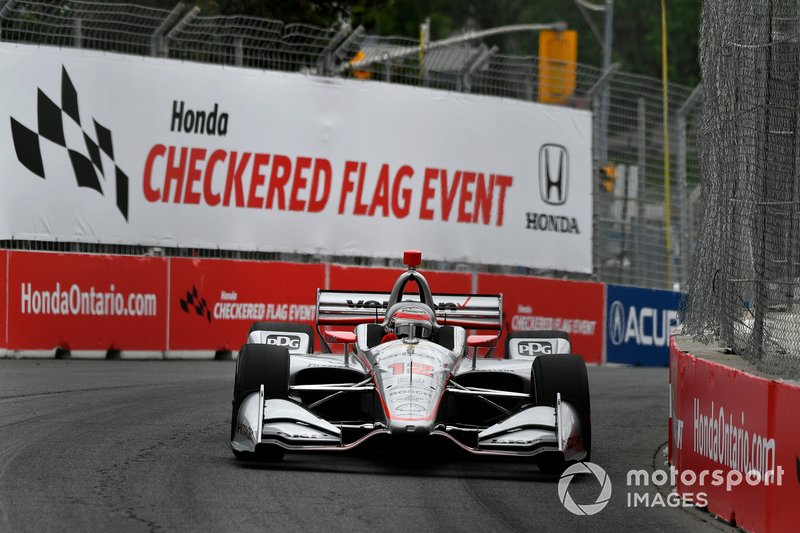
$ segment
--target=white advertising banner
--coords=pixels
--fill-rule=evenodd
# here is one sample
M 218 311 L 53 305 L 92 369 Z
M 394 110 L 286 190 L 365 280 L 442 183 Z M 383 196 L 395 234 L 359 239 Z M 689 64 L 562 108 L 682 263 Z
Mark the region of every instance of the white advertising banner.
M 591 116 L 590 112 L 525 102 L 389 84 L 201 64 L 68 49 L 0 43 L 0 147 L 0 238 L 113 243 L 387 257 L 397 257 L 405 248 L 418 248 L 430 259 L 591 272 L 592 203 Z

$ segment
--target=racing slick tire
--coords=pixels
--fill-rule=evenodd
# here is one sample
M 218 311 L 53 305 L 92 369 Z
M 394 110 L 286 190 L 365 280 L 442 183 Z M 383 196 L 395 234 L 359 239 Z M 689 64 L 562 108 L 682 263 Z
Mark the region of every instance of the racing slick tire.
M 315 341 L 314 328 L 307 324 L 284 322 L 260 321 L 252 324 L 248 332 L 248 337 L 254 331 L 280 331 L 304 333 L 308 335 L 309 343 L 307 353 L 313 353 Z
M 286 348 L 256 344 L 249 344 L 242 346 L 237 361 L 234 388 L 233 410 L 231 420 L 231 440 L 233 440 L 236 426 L 238 410 L 245 398 L 253 392 L 258 392 L 263 384 L 264 388 L 265 398 L 288 398 L 289 392 L 290 354 Z M 283 456 L 283 452 L 280 448 L 259 446 L 255 455 L 244 452 L 233 451 L 236 458 L 245 459 L 255 458 L 269 460 L 277 460 Z
M 589 462 L 591 455 L 591 433 L 590 400 L 587 368 L 581 356 L 569 354 L 540 355 L 534 359 L 532 367 L 532 381 L 533 385 L 532 396 L 536 405 L 555 406 L 557 392 L 561 395 L 562 401 L 567 401 L 577 410 L 583 442 L 587 455 L 583 460 Z M 567 465 L 562 458 L 543 457 L 539 462 L 540 469 L 547 473 L 560 473 Z

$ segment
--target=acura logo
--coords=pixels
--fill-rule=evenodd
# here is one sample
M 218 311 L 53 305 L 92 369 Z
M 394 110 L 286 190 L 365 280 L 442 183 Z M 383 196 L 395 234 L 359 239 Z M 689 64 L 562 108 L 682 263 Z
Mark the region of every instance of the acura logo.
M 623 304 L 619 301 L 614 301 L 610 307 L 608 321 L 608 336 L 612 344 L 616 346 L 620 345 L 623 342 L 625 334 L 625 312 Z
M 539 175 L 540 193 L 543 200 L 547 203 L 553 205 L 563 205 L 567 200 L 569 169 L 568 153 L 564 146 L 553 144 L 546 144 L 541 147 L 539 155 Z

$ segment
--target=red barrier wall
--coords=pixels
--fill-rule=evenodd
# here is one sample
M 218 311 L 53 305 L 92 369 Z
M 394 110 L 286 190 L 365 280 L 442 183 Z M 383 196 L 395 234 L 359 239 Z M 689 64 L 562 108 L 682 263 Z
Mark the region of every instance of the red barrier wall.
M 0 348 L 5 348 L 7 345 L 7 332 L 8 326 L 6 318 L 7 300 L 7 285 L 8 281 L 7 274 L 7 263 L 8 259 L 7 252 L 3 250 L 0 250 Z
M 172 259 L 170 263 L 170 300 L 169 350 L 237 350 L 246 340 L 249 328 L 254 321 L 278 321 L 299 322 L 314 325 L 315 317 L 316 289 L 324 285 L 324 265 L 203 259 Z
M 24 252 L 10 251 L 8 265 L 8 348 L 18 350 L 48 350 L 58 347 L 87 350 L 126 349 L 131 350 L 163 351 L 166 339 L 167 260 L 162 258 L 101 255 Z
M 570 332 L 574 352 L 581 355 L 587 362 L 601 363 L 603 358 L 604 330 L 604 285 L 599 283 L 558 280 L 544 278 L 486 274 L 478 274 L 478 293 L 502 293 L 504 298 L 504 332 L 527 330 L 537 330 L 560 329 Z
M 245 342 L 250 323 L 261 320 L 314 323 L 316 288 L 389 292 L 401 269 L 358 267 L 334 265 L 179 258 L 168 258 L 6 251 L 0 250 L 0 345 L 13 350 L 52 350 L 60 346 L 74 351 L 118 349 L 124 351 L 196 351 L 235 350 Z M 505 293 L 505 332 L 524 329 L 571 329 L 574 350 L 591 362 L 602 362 L 604 293 L 602 284 L 515 276 L 481 274 L 477 278 L 477 293 Z M 435 293 L 473 293 L 473 273 L 423 271 Z
M 783 465 L 786 472 L 784 484 L 780 487 L 773 487 L 768 496 L 767 529 L 777 531 L 796 530 L 800 519 L 800 453 L 800 425 L 797 421 L 800 417 L 800 387 L 790 386 L 780 382 L 773 382 L 773 386 L 770 407 L 772 415 L 769 428 L 774 432 L 776 443 L 779 443 L 776 450 L 776 460 L 778 464 Z
M 718 470 L 726 477 L 733 469 L 745 473 L 755 469 L 763 474 L 771 470 L 777 475 L 773 483 L 752 485 L 745 481 L 729 490 L 723 485 L 716 486 L 709 482 L 701 487 L 678 478 L 677 488 L 682 494 L 706 492 L 709 511 L 747 530 L 757 532 L 795 529 L 800 513 L 797 504 L 800 500 L 800 428 L 797 424 L 797 414 L 800 410 L 800 387 L 762 378 L 681 352 L 672 340 L 671 348 L 671 386 L 672 407 L 670 421 L 670 455 L 672 463 L 679 472 L 690 470 L 696 473 Z

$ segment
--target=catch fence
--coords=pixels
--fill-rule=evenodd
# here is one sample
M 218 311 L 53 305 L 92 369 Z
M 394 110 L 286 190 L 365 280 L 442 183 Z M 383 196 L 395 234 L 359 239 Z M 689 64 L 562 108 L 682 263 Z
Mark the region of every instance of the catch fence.
M 471 33 L 434 42 L 366 34 L 361 27 L 323 28 L 243 16 L 208 16 L 180 1 L 171 11 L 133 5 L 67 0 L 59 2 L 0 0 L 0 37 L 2 41 L 71 47 L 264 69 L 298 72 L 310 75 L 358 78 L 367 83 L 393 83 L 583 108 L 594 111 L 593 160 L 594 222 L 593 226 L 594 278 L 604 282 L 670 289 L 683 287 L 689 270 L 691 252 L 695 247 L 700 196 L 695 141 L 697 91 L 672 83 L 669 88 L 669 145 L 672 170 L 664 183 L 661 82 L 656 79 L 619 72 L 616 64 L 606 71 L 589 65 L 544 63 L 538 56 L 505 55 L 495 46 L 484 45 L 484 37 L 503 31 L 536 31 L 547 28 L 563 29 L 563 23 L 525 25 Z M 98 244 L 50 243 L 54 249 L 142 253 L 142 247 Z M 155 253 L 230 257 L 240 251 L 159 249 Z M 41 248 L 41 243 L 3 241 L 0 247 Z M 523 273 L 571 275 L 496 266 L 489 270 Z M 386 258 L 353 258 L 358 264 L 387 264 Z M 665 208 L 667 184 L 672 192 L 669 214 Z M 260 258 L 288 258 L 282 255 L 254 252 Z M 555 100 L 543 98 L 554 91 L 563 95 Z M 446 265 L 463 270 L 471 265 Z M 602 104 L 607 90 L 608 106 Z
M 793 0 L 741 0 L 726 2 L 704 2 L 701 27 L 701 67 L 704 80 L 704 103 L 698 131 L 698 144 L 703 165 L 704 218 L 688 288 L 686 327 L 689 333 L 706 340 L 718 340 L 722 346 L 751 360 L 763 370 L 788 376 L 800 376 L 800 322 L 798 281 L 800 274 L 800 50 L 800 5 Z

